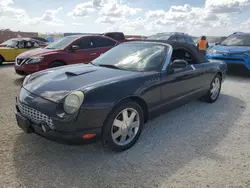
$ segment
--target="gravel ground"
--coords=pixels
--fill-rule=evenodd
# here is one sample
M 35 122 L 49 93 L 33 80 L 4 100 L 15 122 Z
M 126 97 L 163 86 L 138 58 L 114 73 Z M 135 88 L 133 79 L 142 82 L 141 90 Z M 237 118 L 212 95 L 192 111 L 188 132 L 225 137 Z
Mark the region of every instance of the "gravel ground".
M 76 146 L 63 145 L 45 139 L 33 134 L 25 134 L 17 127 L 14 116 L 15 106 L 15 99 L 22 81 L 20 77 L 14 74 L 13 65 L 6 65 L 0 68 L 0 98 L 1 102 L 0 115 L 0 187 L 13 188 L 17 187 L 42 188 L 63 187 L 76 188 L 93 188 L 97 187 L 106 188 L 137 188 L 141 187 L 146 188 L 158 187 L 163 188 L 173 187 L 198 188 L 206 187 L 219 188 L 226 187 L 235 188 L 250 187 L 250 85 L 250 77 L 229 76 L 223 87 L 221 96 L 216 103 L 211 104 L 195 101 L 158 117 L 146 125 L 139 141 L 133 148 L 122 153 L 115 153 L 103 148 L 100 142 L 88 145 Z

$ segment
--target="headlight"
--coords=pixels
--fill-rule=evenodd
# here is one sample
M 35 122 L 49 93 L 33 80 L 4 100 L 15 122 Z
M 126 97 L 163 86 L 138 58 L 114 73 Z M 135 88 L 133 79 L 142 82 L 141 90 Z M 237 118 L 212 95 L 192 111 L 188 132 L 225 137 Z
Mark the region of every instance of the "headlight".
M 72 114 L 76 112 L 80 107 L 84 99 L 84 93 L 80 91 L 77 91 L 73 92 L 66 97 L 64 103 L 63 108 L 64 106 L 64 111 L 68 114 Z
M 244 55 L 250 56 L 250 52 L 245 52 Z
M 27 75 L 24 80 L 23 82 L 23 86 L 25 86 L 30 78 L 31 76 L 32 75 Z
M 38 63 L 42 61 L 43 59 L 43 57 L 33 57 L 29 59 L 26 63 L 27 64 L 34 63 Z

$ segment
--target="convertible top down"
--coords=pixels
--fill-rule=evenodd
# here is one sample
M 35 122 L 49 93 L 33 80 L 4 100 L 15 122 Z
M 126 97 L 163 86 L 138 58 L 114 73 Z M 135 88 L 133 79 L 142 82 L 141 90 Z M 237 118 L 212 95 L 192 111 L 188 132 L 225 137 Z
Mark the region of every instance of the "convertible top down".
M 114 150 L 119 151 L 125 150 L 133 146 L 139 137 L 144 124 L 149 120 L 151 113 L 162 107 L 167 107 L 171 108 L 184 103 L 193 99 L 199 99 L 211 103 L 215 102 L 219 96 L 221 85 L 224 79 L 227 68 L 226 64 L 220 61 L 209 61 L 204 58 L 197 48 L 192 45 L 168 41 L 150 41 L 137 41 L 122 43 L 91 62 L 91 64 L 81 64 L 58 67 L 42 71 L 30 75 L 25 78 L 16 103 L 17 110 L 16 117 L 18 125 L 26 132 L 34 132 L 50 139 L 64 141 L 71 143 L 80 142 L 101 138 L 105 144 Z

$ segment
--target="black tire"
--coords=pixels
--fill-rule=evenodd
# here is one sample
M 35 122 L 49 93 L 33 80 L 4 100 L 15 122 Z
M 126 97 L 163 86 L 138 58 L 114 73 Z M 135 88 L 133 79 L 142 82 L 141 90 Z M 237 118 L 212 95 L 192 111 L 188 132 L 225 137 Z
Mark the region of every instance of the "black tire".
M 3 64 L 4 60 L 2 56 L 0 54 L 0 66 Z
M 53 62 L 49 67 L 52 68 L 59 67 L 60 66 L 64 66 L 65 64 L 65 63 L 58 61 Z
M 144 123 L 144 115 L 143 111 L 141 107 L 138 103 L 128 100 L 120 104 L 115 107 L 111 112 L 107 118 L 104 124 L 102 135 L 104 144 L 108 146 L 111 150 L 119 152 L 124 151 L 132 147 L 136 142 L 140 136 Z M 134 137 L 131 141 L 124 145 L 119 145 L 116 143 L 115 142 L 112 137 L 111 131 L 113 131 L 113 123 L 115 119 L 124 109 L 133 109 L 137 111 L 138 113 L 139 125 L 138 130 Z
M 202 101 L 209 103 L 214 103 L 218 98 L 220 94 L 221 89 L 222 79 L 220 75 L 218 73 L 214 78 L 211 83 L 210 88 L 206 95 L 202 97 Z M 219 87 L 218 94 L 215 96 L 212 95 L 213 83 L 215 83 L 216 80 L 219 80 Z

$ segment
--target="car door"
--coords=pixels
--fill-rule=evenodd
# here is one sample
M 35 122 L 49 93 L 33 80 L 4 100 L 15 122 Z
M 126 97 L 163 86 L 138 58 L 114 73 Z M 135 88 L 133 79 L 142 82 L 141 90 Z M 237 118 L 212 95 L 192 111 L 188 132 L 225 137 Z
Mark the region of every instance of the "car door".
M 97 57 L 106 52 L 112 48 L 119 43 L 116 42 L 116 41 L 106 37 L 98 36 L 93 37 L 94 40 L 96 57 Z
M 174 50 L 170 64 L 167 69 L 165 73 L 164 71 L 161 76 L 162 86 L 162 99 L 163 103 L 167 103 L 173 100 L 180 99 L 184 97 L 186 97 L 194 95 L 201 89 L 199 82 L 199 78 L 202 72 L 200 67 L 195 64 L 195 62 L 190 62 L 189 60 L 188 64 L 185 68 L 175 69 L 171 69 L 171 64 L 174 60 L 178 59 L 182 59 L 187 60 L 187 57 L 185 57 L 185 53 L 188 52 L 184 49 L 180 49 L 178 50 L 182 50 L 183 55 L 179 55 L 182 53 L 176 53 L 178 57 L 174 57 L 176 51 Z
M 69 52 L 71 56 L 70 61 L 70 63 L 74 64 L 81 63 L 87 63 L 93 60 L 93 56 L 95 56 L 94 47 L 94 42 L 92 37 L 83 37 L 72 43 L 71 47 L 69 47 Z M 71 48 L 74 44 L 80 48 L 77 50 L 72 51 Z
M 217 71 L 210 61 L 206 60 L 208 59 L 203 59 L 205 60 L 199 64 L 201 65 L 199 65 L 203 70 L 202 76 L 200 80 L 201 80 L 200 84 L 202 84 L 202 87 L 210 87 L 211 82 L 213 79 L 213 78 Z

